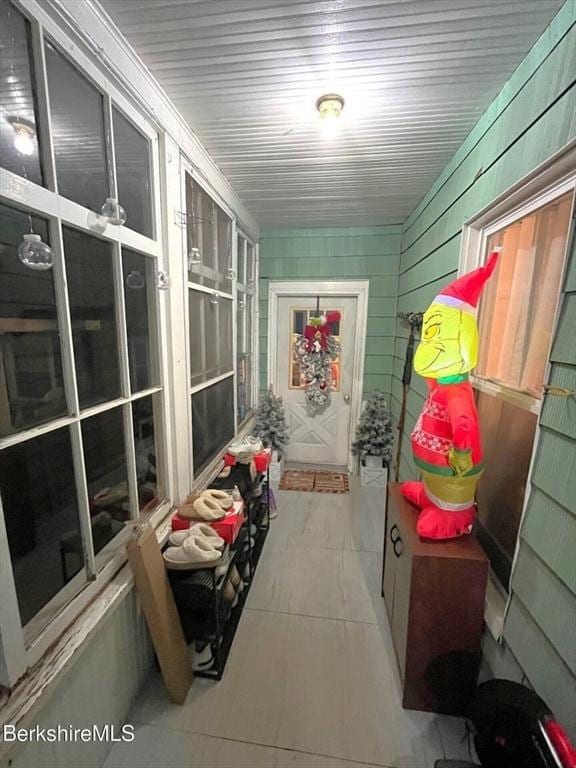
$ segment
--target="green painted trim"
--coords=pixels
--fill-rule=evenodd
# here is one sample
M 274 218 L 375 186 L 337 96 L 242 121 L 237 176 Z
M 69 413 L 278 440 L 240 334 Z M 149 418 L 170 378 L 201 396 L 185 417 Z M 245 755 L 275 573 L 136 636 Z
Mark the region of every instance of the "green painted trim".
M 451 376 L 443 377 L 439 377 L 437 380 L 438 383 L 444 385 L 448 385 L 461 383 L 470 379 L 468 373 L 464 374 L 456 374 Z
M 414 456 L 414 463 L 423 470 L 436 475 L 443 476 L 456 477 L 455 473 L 449 468 L 440 467 L 428 463 Z M 483 462 L 476 465 L 468 472 L 461 476 L 463 477 L 473 476 L 480 473 L 484 470 L 485 466 Z

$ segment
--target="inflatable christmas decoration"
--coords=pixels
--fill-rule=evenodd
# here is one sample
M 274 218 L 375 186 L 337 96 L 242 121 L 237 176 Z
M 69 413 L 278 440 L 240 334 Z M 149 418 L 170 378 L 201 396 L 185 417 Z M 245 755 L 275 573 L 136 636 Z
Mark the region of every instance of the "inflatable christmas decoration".
M 402 494 L 422 510 L 416 526 L 422 538 L 447 539 L 470 533 L 475 517 L 475 489 L 484 469 L 477 412 L 468 373 L 476 366 L 478 349 L 478 332 L 475 316 L 477 304 L 484 285 L 495 269 L 498 252 L 493 251 L 485 265 L 455 280 L 436 297 L 424 314 L 421 339 L 414 358 L 414 370 L 426 379 L 429 393 L 411 437 L 414 460 L 422 475 L 422 482 L 403 482 Z

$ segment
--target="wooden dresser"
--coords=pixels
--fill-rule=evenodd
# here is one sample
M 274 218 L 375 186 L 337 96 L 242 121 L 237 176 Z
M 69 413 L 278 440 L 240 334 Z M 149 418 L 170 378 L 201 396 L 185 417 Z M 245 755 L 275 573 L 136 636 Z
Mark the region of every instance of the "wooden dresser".
M 421 540 L 416 532 L 417 509 L 402 497 L 399 484 L 390 483 L 388 487 L 387 519 L 385 529 L 382 592 L 385 601 L 402 682 L 404 708 L 461 715 L 464 706 L 475 686 L 480 658 L 480 646 L 483 623 L 485 594 L 488 571 L 488 559 L 477 541 L 471 536 L 444 542 Z

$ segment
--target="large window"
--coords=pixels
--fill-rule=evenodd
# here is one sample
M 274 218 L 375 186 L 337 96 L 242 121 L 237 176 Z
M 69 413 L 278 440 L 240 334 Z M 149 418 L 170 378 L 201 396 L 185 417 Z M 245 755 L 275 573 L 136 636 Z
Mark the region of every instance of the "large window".
M 144 519 L 155 524 L 196 484 L 205 480 L 241 422 L 246 429 L 255 397 L 257 248 L 237 231 L 235 218 L 217 192 L 212 192 L 188 162 L 170 164 L 179 142 L 167 133 L 160 142 L 154 118 L 103 72 L 99 59 L 86 52 L 75 36 L 42 11 L 42 22 L 21 11 L 34 3 L 0 0 L 0 503 L 0 637 L 0 686 L 11 686 L 56 640 L 122 566 L 131 522 Z M 176 211 L 161 205 L 160 194 L 166 188 L 166 204 L 179 187 L 182 203 Z M 187 349 L 188 378 L 181 375 L 182 349 Z M 177 455 L 180 469 L 167 465 Z M 190 470 L 179 471 L 186 458 Z
M 195 475 L 202 471 L 234 435 L 234 343 L 235 339 L 234 294 L 236 274 L 233 256 L 233 220 L 197 182 L 187 169 L 184 173 L 184 186 L 183 195 L 185 202 L 184 222 L 186 257 L 188 272 L 188 317 L 193 469 Z
M 7 0 L 0 0 L 2 114 L 0 118 L 0 161 L 3 180 L 0 204 L 0 532 L 0 562 L 12 565 L 13 580 L 2 579 L 2 617 L 22 626 L 23 647 L 11 647 L 11 661 L 0 665 L 2 685 L 10 682 L 47 647 L 50 625 L 65 607 L 69 621 L 75 616 L 70 603 L 84 587 L 97 580 L 122 549 L 127 522 L 154 511 L 163 499 L 162 420 L 157 273 L 160 249 L 152 238 L 155 232 L 152 180 L 158 157 L 153 127 L 111 87 L 101 87 L 94 70 L 84 72 L 61 53 L 55 43 L 30 32 L 34 24 Z M 124 228 L 99 214 L 106 199 L 120 197 L 128 216 Z M 52 257 L 37 259 L 31 248 L 52 247 Z M 25 177 L 30 183 L 24 186 L 14 177 Z M 13 654 L 25 660 L 14 666 Z M 38 124 L 47 128 L 38 139 Z M 32 61 L 44 69 L 35 73 Z M 49 97 L 42 90 L 47 81 Z
M 519 527 L 529 480 L 529 470 L 547 370 L 550 349 L 561 288 L 574 192 L 570 190 L 544 201 L 536 200 L 516 213 L 511 213 L 501 222 L 495 222 L 484 230 L 482 250 L 484 257 L 497 246 L 502 248 L 496 271 L 485 287 L 479 310 L 480 356 L 473 378 L 486 458 L 486 467 L 477 495 L 479 518 L 478 535 L 490 557 L 494 572 L 504 587 L 508 586 Z

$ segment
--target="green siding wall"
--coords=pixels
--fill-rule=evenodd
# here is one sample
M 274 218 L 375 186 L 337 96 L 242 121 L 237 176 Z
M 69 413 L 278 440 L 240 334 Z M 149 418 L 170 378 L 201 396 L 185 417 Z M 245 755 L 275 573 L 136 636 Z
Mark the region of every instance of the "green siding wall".
M 398 311 L 423 311 L 437 292 L 455 276 L 459 258 L 462 223 L 576 137 L 576 2 L 569 0 L 482 117 L 427 194 L 403 225 L 398 301 Z M 486 658 L 494 673 L 518 678 L 518 670 L 539 691 L 576 739 L 576 484 L 576 400 L 548 397 L 543 407 L 529 503 L 520 534 L 520 546 L 511 584 L 512 598 L 504 629 L 504 642 L 499 646 L 489 637 L 484 645 Z M 563 292 L 559 324 L 552 350 L 550 383 L 574 389 L 576 380 L 576 256 L 573 245 Z M 423 403 L 425 388 L 423 380 L 415 375 L 408 399 L 400 478 L 417 476 L 410 454 L 409 435 Z M 407 331 L 399 320 L 396 327 L 391 398 L 392 413 L 398 416 L 402 391 L 401 378 Z
M 259 242 L 260 264 L 260 301 L 259 306 L 260 376 L 261 388 L 267 387 L 268 284 L 273 280 L 370 279 L 364 379 L 364 393 L 380 388 L 389 395 L 391 389 L 401 232 L 401 226 L 263 230 Z

